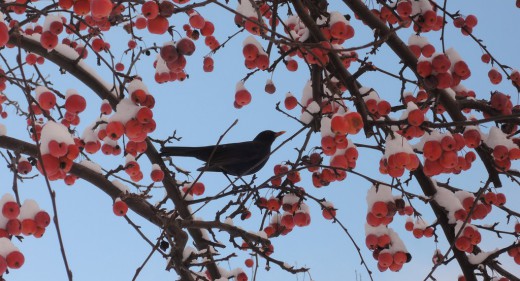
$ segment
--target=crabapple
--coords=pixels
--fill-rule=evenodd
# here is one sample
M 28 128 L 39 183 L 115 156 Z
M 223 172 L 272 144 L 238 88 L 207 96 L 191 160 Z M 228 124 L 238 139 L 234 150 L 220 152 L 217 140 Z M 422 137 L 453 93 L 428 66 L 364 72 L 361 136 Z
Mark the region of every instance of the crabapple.
M 56 97 L 52 92 L 46 91 L 45 91 L 38 96 L 38 103 L 40 104 L 41 108 L 45 110 L 49 110 L 53 108 L 56 104 Z
M 290 93 L 289 92 L 286 96 L 286 98 L 284 100 L 284 105 L 287 110 L 290 110 L 294 109 L 297 105 L 297 99 Z
M 252 266 L 253 268 L 254 262 L 252 259 L 247 259 L 246 258 L 245 263 L 246 266 L 251 268 Z
M 32 168 L 32 166 L 29 161 L 26 160 L 18 162 L 17 166 L 17 172 L 21 174 L 27 174 L 31 172 Z
M 200 14 L 196 13 L 192 13 L 190 17 L 189 18 L 189 22 L 192 27 L 197 29 L 201 29 L 203 28 L 205 24 L 205 20 Z
M 6 259 L 7 265 L 9 268 L 16 269 L 20 268 L 24 263 L 24 257 L 22 253 L 18 251 L 12 251 L 7 255 L 5 259 Z
M 37 226 L 35 220 L 31 219 L 23 219 L 21 223 L 21 233 L 26 236 L 28 236 L 32 235 L 36 232 Z
M 431 161 L 435 161 L 439 159 L 441 156 L 443 151 L 440 143 L 436 141 L 428 141 L 424 144 L 423 149 L 423 154 L 425 158 Z
M 409 124 L 413 126 L 420 126 L 424 121 L 424 116 L 423 112 L 419 109 L 416 109 L 409 112 L 408 115 L 407 119 Z
M 9 219 L 6 225 L 6 229 L 9 234 L 12 235 L 17 236 L 21 234 L 21 223 L 18 219 L 14 218 L 15 219 Z
M 118 200 L 115 201 L 113 205 L 113 211 L 116 216 L 125 216 L 128 210 L 128 206 L 125 202 L 118 199 Z
M 283 215 L 280 221 L 280 224 L 286 228 L 286 229 L 290 229 L 294 228 L 295 224 L 294 222 L 294 218 L 291 214 L 287 213 Z
M 193 54 L 195 50 L 195 45 L 191 39 L 187 38 L 183 38 L 177 42 L 176 46 L 179 54 L 189 56 Z
M 168 20 L 164 17 L 160 15 L 154 18 L 147 21 L 147 27 L 149 32 L 153 34 L 164 34 L 167 30 L 169 26 L 169 24 Z
M 328 220 L 332 220 L 336 215 L 336 210 L 332 208 L 324 208 L 322 212 L 323 217 Z
M 43 228 L 47 227 L 50 223 L 51 220 L 49 215 L 47 212 L 43 211 L 39 211 L 35 216 L 34 219 L 37 226 Z
M 191 190 L 194 195 L 198 195 L 199 196 L 203 194 L 205 190 L 205 188 L 204 184 L 200 182 L 197 182 L 192 185 Z
M 108 17 L 113 9 L 113 5 L 112 1 L 108 0 L 90 0 L 90 5 L 91 15 L 96 18 L 101 18 Z
M 447 56 L 443 54 L 439 54 L 432 59 L 432 66 L 435 71 L 439 73 L 446 73 L 449 69 L 451 65 L 451 62 Z
M 252 98 L 250 92 L 245 89 L 240 89 L 242 90 L 238 90 L 235 94 L 235 101 L 238 105 L 243 106 L 244 106 L 250 103 Z
M 86 101 L 84 97 L 80 95 L 76 94 L 73 94 L 68 96 L 65 102 L 65 107 L 67 111 L 77 114 L 82 112 L 85 110 L 86 106 Z
M 368 249 L 373 250 L 377 248 L 378 241 L 378 237 L 377 236 L 373 234 L 368 234 L 365 239 L 365 243 Z
M 163 180 L 164 176 L 164 172 L 160 169 L 153 169 L 151 173 L 151 179 L 155 182 L 161 182 Z
M 376 217 L 380 218 L 385 217 L 388 213 L 388 208 L 386 203 L 381 201 L 378 201 L 373 204 L 371 211 Z
M 488 75 L 489 78 L 492 84 L 499 84 L 502 80 L 502 76 L 499 71 L 493 68 L 494 69 L 489 70 Z
M 15 202 L 14 201 L 10 201 L 5 203 L 2 208 L 2 214 L 5 218 L 9 219 L 13 219 L 17 218 L 20 213 L 20 209 L 19 205 Z
M 155 1 L 148 1 L 144 3 L 143 3 L 141 7 L 141 11 L 144 16 L 148 19 L 152 19 L 156 18 L 159 14 L 159 7 Z

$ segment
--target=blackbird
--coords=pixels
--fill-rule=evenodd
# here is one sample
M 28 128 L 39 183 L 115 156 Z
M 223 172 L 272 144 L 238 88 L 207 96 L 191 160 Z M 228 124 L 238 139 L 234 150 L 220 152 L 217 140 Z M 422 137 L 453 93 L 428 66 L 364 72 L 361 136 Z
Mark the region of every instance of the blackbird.
M 198 171 L 206 171 L 221 172 L 235 176 L 241 176 L 253 174 L 260 170 L 267 163 L 271 150 L 271 145 L 278 136 L 282 135 L 286 131 L 275 132 L 267 130 L 258 134 L 252 141 L 197 147 L 181 147 L 175 146 L 161 147 L 161 156 L 175 156 L 192 157 L 207 162 L 205 166 L 198 169 Z

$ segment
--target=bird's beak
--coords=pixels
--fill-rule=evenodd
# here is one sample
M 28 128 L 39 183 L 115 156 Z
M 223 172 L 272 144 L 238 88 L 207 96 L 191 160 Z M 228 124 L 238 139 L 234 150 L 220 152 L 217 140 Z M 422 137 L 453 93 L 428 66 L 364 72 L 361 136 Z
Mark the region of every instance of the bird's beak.
M 287 131 L 282 131 L 275 133 L 275 137 L 277 137 L 285 133 Z

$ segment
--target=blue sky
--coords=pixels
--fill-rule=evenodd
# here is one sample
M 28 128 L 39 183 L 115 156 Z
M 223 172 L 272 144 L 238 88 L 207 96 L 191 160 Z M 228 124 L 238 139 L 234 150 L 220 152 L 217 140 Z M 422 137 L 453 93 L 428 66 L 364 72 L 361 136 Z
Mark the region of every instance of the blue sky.
M 191 77 L 185 81 L 158 85 L 153 81 L 152 60 L 146 57 L 136 69 L 158 101 L 154 113 L 158 126 L 153 138 L 166 138 L 174 129 L 182 139 L 178 145 L 206 145 L 215 143 L 223 132 L 238 118 L 238 123 L 225 137 L 223 142 L 250 140 L 263 129 L 286 130 L 285 138 L 299 130 L 300 125 L 274 110 L 275 103 L 283 100 L 286 92 L 290 91 L 299 97 L 309 74 L 302 63 L 297 73 L 288 73 L 281 67 L 273 73 L 257 73 L 246 82 L 246 86 L 253 95 L 253 103 L 239 110 L 233 108 L 235 84 L 247 74 L 241 52 L 242 41 L 248 34 L 242 32 L 214 55 L 215 71 L 209 74 L 202 72 L 202 55 L 209 52 L 202 42 L 197 43 L 197 53 L 188 59 L 187 71 Z M 51 184 L 57 193 L 58 211 L 67 257 L 76 280 L 131 280 L 134 273 L 148 255 L 150 248 L 124 219 L 113 215 L 111 199 L 85 181 L 79 180 L 72 188 L 55 181 Z M 305 228 L 298 228 L 287 236 L 273 239 L 276 257 L 294 265 L 311 267 L 310 275 L 313 280 L 356 280 L 356 274 L 363 280 L 369 280 L 352 243 L 337 225 L 323 219 L 318 205 L 310 203 L 312 214 L 312 224 Z M 332 201 L 338 210 L 337 216 L 353 235 L 376 280 L 422 280 L 432 266 L 431 257 L 436 246 L 432 239 L 417 240 L 404 230 L 404 218 L 397 218 L 391 226 L 399 232 L 414 259 L 398 273 L 379 273 L 370 252 L 364 247 L 365 195 L 371 184 L 351 174 L 344 182 L 319 189 L 313 189 L 309 173 L 302 173 L 302 184 L 311 195 Z M 478 15 L 479 23 L 474 32 L 502 62 L 513 67 L 520 67 L 520 57 L 517 52 L 520 40 L 515 26 L 520 10 L 515 7 L 513 1 L 479 1 L 448 1 L 448 10 Z M 54 229 L 50 227 L 42 239 L 26 238 L 23 243 L 15 242 L 27 258 L 23 269 L 10 272 L 9 280 L 67 280 Z M 479 59 L 482 52 L 470 38 L 463 36 L 449 23 L 446 30 L 446 47 L 454 46 L 471 67 L 473 75 L 464 85 L 476 91 L 479 98 L 489 98 L 489 92 L 498 89 L 511 94 L 516 104 L 518 97 L 507 81 L 495 88 L 487 80 L 488 65 L 481 64 Z M 59 76 L 56 67 L 46 64 L 42 71 L 50 74 L 55 86 L 63 91 L 73 86 L 86 95 L 93 109 L 80 115 L 84 123 L 80 124 L 80 131 L 97 117 L 100 101 L 90 90 L 67 75 Z M 401 83 L 376 73 L 369 73 L 360 79 L 361 83 L 378 91 L 380 96 L 393 102 L 397 101 Z M 42 180 L 27 180 L 20 184 L 21 198 L 35 198 L 43 209 L 51 211 L 50 198 Z M 303 138 L 298 136 L 273 155 L 263 170 L 258 173 L 260 180 L 268 178 L 275 164 L 294 158 Z M 224 9 L 201 9 L 204 16 L 213 21 L 217 29 L 217 37 L 221 43 L 236 30 L 231 16 L 223 18 Z M 165 272 L 165 260 L 155 254 L 141 273 L 139 280 L 175 280 L 175 272 Z M 384 181 L 390 182 L 389 176 L 379 175 L 376 169 L 380 155 L 362 150 L 357 169 Z M 451 178 L 452 182 L 473 191 L 483 185 L 482 166 L 473 171 Z M 381 68 L 392 71 L 400 70 L 399 60 L 384 46 L 376 57 L 370 58 Z M 291 276 L 273 265 L 271 271 L 260 270 L 257 280 L 310 280 L 308 275 Z M 217 193 L 228 184 L 224 175 L 207 173 L 200 180 L 206 184 L 207 195 Z M 346 46 L 356 46 L 371 41 L 371 31 L 354 20 L 356 35 Z M 159 229 L 129 211 L 129 217 L 137 223 L 152 241 L 161 233 Z M 121 54 L 117 46 L 125 45 L 129 35 L 122 35 L 114 31 L 107 37 L 118 59 Z M 435 276 L 440 280 L 454 280 L 459 272 L 455 265 L 439 268 Z M 4 120 L 9 134 L 27 139 L 25 130 L 16 130 L 25 120 Z M 520 196 L 517 186 L 504 179 L 504 191 L 512 202 Z M 511 240 L 501 241 L 487 235 L 482 244 L 483 248 L 489 250 L 498 245 L 507 245 Z M 221 200 L 201 210 L 196 216 L 212 219 L 215 208 L 223 205 Z M 202 164 L 195 160 L 179 158 L 175 163 L 189 170 L 194 170 Z M 123 158 L 109 158 L 101 156 L 94 159 L 112 168 L 124 162 Z M 241 266 L 247 254 L 239 251 L 240 257 L 220 266 L 230 269 Z M 271 77 L 278 90 L 273 96 L 263 92 L 265 82 Z M 434 219 L 428 206 L 418 202 L 416 206 L 430 223 Z M 11 192 L 10 176 L 4 167 L 0 172 L 0 177 L 10 179 L 2 186 L 3 192 Z M 157 41 L 159 45 L 167 40 L 166 36 L 147 36 L 147 42 Z M 258 220 L 236 224 L 256 231 Z M 331 8 L 350 13 L 339 1 L 333 1 Z M 109 75 L 90 58 L 86 61 L 103 75 Z M 430 41 L 439 49 L 439 34 L 429 35 Z M 489 223 L 502 213 L 494 211 L 484 223 Z M 319 146 L 319 137 L 313 136 L 311 146 Z M 419 192 L 418 184 L 412 183 L 409 188 L 413 192 Z M 448 249 L 441 235 L 440 250 Z M 146 178 L 149 173 L 149 165 L 142 165 Z M 185 19 L 174 21 L 180 30 Z M 511 266 L 512 271 L 520 275 L 519 266 Z M 505 267 L 512 263 L 511 258 L 504 258 Z M 228 241 L 227 235 L 219 235 L 220 241 Z M 355 136 L 354 141 L 363 142 L 363 136 Z M 232 249 L 223 249 L 223 254 L 231 253 Z M 290 112 L 298 117 L 298 108 Z M 404 32 L 403 40 L 407 41 L 408 33 Z M 157 190 L 154 194 L 159 196 L 163 191 Z M 13 116 L 15 111 L 8 109 Z

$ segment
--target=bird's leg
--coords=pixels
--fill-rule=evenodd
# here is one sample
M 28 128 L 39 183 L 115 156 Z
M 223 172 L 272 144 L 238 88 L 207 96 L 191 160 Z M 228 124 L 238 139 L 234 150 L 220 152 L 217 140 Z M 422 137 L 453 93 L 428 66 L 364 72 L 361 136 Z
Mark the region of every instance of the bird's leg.
M 237 189 L 237 185 L 234 183 L 240 178 L 238 177 L 234 180 L 232 180 L 226 172 L 223 173 L 229 181 L 232 186 L 233 191 L 234 190 Z

